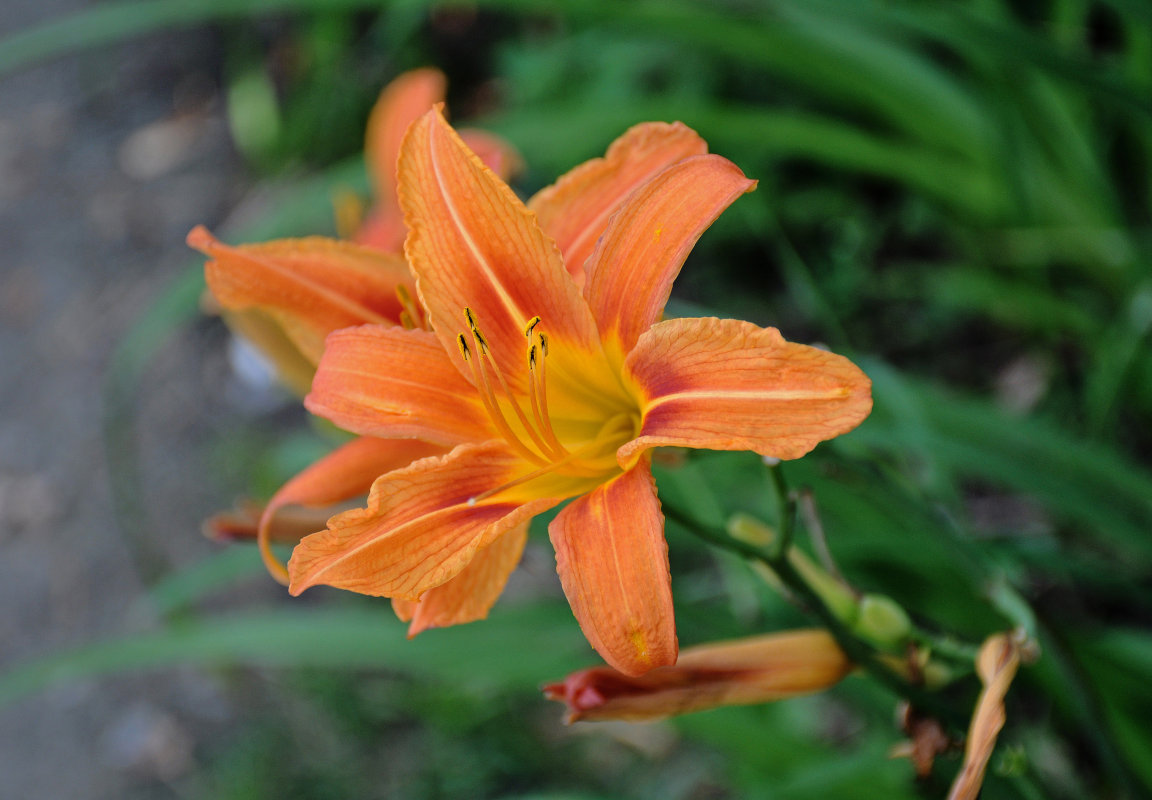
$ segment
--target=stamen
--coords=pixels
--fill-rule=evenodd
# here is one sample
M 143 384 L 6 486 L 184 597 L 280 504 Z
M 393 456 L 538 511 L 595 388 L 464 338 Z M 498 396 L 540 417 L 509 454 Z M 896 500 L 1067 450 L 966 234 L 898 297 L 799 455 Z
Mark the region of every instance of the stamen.
M 563 456 L 569 455 L 569 451 L 562 445 L 555 433 L 547 412 L 546 395 L 544 384 L 544 358 L 539 359 L 539 373 L 537 369 L 537 344 L 530 347 L 528 352 L 530 401 L 534 418 L 544 436 L 555 451 Z
M 531 340 L 531 335 L 535 328 L 540 322 L 542 317 L 538 316 L 534 316 L 528 323 L 525 330 L 525 337 Z
M 563 454 L 554 450 L 537 431 L 529 421 L 516 399 L 494 358 L 491 357 L 487 343 L 480 332 L 470 309 L 465 307 L 464 312 L 480 354 L 480 372 L 485 383 L 486 390 L 492 392 L 487 377 L 487 367 L 492 370 L 510 406 L 533 443 L 548 460 L 554 460 Z M 492 395 L 495 403 L 494 391 Z
M 418 327 L 421 316 L 419 308 L 415 302 L 408 288 L 403 284 L 397 284 L 395 292 L 402 308 L 399 318 L 402 325 L 407 329 L 412 329 Z
M 493 394 L 490 382 L 488 381 L 486 373 L 481 366 L 482 358 L 470 359 L 470 351 L 463 333 L 458 335 L 457 342 L 464 360 L 471 365 L 475 383 L 484 406 L 496 428 L 508 444 L 521 455 L 531 462 L 543 465 L 549 462 L 529 449 L 510 427 L 505 419 Z
M 568 452 L 560 443 L 552 426 L 548 406 L 546 387 L 546 365 L 548 349 L 548 341 L 545 334 L 540 333 L 538 337 L 541 355 L 539 362 L 539 371 L 532 370 L 531 390 L 533 403 L 535 404 L 539 395 L 540 417 L 543 421 L 544 434 L 550 441 L 554 441 L 559 450 L 564 453 Z

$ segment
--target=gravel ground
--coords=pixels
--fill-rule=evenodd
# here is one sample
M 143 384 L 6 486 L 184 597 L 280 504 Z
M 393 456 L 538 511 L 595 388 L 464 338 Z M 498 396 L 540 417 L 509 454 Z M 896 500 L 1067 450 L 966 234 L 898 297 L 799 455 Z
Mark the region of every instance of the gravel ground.
M 139 406 L 136 449 L 147 477 L 137 493 L 156 552 L 141 559 L 114 515 L 102 431 L 102 389 L 111 354 L 124 333 L 192 261 L 183 236 L 196 223 L 218 224 L 246 193 L 246 175 L 229 141 L 213 71 L 220 58 L 212 32 L 201 30 L 155 36 L 123 46 L 76 55 L 0 80 L 0 514 L 0 673 L 25 660 L 150 627 L 141 568 L 184 564 L 204 557 L 215 547 L 197 534 L 201 518 L 232 498 L 208 472 L 210 444 L 238 413 L 219 387 L 228 377 L 219 328 L 208 322 L 185 327 L 160 351 L 135 393 Z M 203 742 L 236 724 L 236 702 L 213 678 L 191 669 L 57 686 L 0 711 L 0 798 L 172 797 L 179 778 L 195 771 Z M 76 0 L 2 0 L 0 36 L 85 6 Z

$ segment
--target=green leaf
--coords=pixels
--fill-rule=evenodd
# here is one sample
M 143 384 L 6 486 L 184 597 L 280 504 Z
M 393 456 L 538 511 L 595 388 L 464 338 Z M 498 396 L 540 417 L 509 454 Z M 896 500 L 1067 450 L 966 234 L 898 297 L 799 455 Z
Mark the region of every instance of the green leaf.
M 153 632 L 137 633 L 20 665 L 0 677 L 0 707 L 56 683 L 140 670 L 192 665 L 253 665 L 279 667 L 313 666 L 348 669 L 387 669 L 434 675 L 439 679 L 479 688 L 517 685 L 526 688 L 560 676 L 595 659 L 566 606 L 551 604 L 497 611 L 485 622 L 426 632 L 410 642 L 405 639 L 405 627 L 396 620 L 387 605 L 376 602 L 371 609 L 348 606 L 311 609 L 298 607 L 176 622 Z

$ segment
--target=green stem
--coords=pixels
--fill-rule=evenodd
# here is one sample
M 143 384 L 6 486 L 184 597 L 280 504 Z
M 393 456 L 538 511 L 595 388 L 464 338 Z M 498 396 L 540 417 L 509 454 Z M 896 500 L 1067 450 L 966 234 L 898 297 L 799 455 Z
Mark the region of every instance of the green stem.
M 665 515 L 705 541 L 748 559 L 760 561 L 769 566 L 806 609 L 818 618 L 828 630 L 851 661 L 865 670 L 881 684 L 897 695 L 906 699 L 919 709 L 932 714 L 938 719 L 963 729 L 967 723 L 965 715 L 960 714 L 920 687 L 905 680 L 879 660 L 877 651 L 870 645 L 856 637 L 834 614 L 788 561 L 786 551 L 778 554 L 753 544 L 732 538 L 723 530 L 704 524 L 666 502 L 662 506 Z
M 785 559 L 793 538 L 796 503 L 789 490 L 782 468 L 778 464 L 768 465 L 768 471 L 776 499 L 779 517 L 778 530 L 773 549 L 775 559 L 780 560 Z

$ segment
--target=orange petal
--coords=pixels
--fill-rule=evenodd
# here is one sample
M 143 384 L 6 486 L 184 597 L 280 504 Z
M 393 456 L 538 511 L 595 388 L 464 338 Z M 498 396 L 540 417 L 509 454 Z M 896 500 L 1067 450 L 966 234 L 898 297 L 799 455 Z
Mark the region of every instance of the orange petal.
M 761 328 L 745 321 L 706 318 L 671 320 L 657 324 L 644 334 L 628 357 L 625 368 L 640 388 L 643 417 L 640 435 L 617 451 L 621 465 L 630 464 L 645 448 L 668 445 L 721 450 L 749 450 L 783 459 L 800 458 L 819 442 L 847 432 L 858 425 L 871 411 L 870 379 L 846 358 L 809 346 L 786 342 L 775 328 Z
M 365 156 L 380 215 L 401 221 L 396 201 L 396 167 L 403 139 L 410 125 L 436 104 L 444 100 L 447 86 L 447 79 L 438 69 L 422 68 L 405 72 L 389 83 L 381 93 L 370 115 L 366 131 Z M 396 242 L 397 249 L 404 239 L 401 233 L 400 241 Z
M 660 319 L 674 281 L 684 261 L 700 236 L 737 197 L 755 188 L 757 182 L 747 179 L 737 166 L 720 156 L 702 155 L 678 161 L 635 191 L 614 217 L 586 265 L 588 275 L 584 291 L 603 337 L 618 342 L 620 355 L 627 354 L 642 333 Z
M 584 279 L 584 265 L 613 214 L 633 191 L 668 166 L 690 156 L 706 154 L 708 145 L 694 131 L 681 123 L 648 122 L 634 126 L 611 144 L 604 157 L 590 160 L 568 172 L 555 183 L 536 194 L 527 205 L 536 213 L 542 229 L 557 242 L 568 270 L 580 284 Z
M 426 592 L 418 602 L 393 598 L 393 607 L 400 619 L 411 622 L 408 633 L 409 639 L 430 628 L 446 627 L 484 619 L 502 592 L 511 573 L 519 563 L 527 539 L 529 520 L 513 527 L 477 553 L 471 562 L 451 580 Z
M 331 333 L 305 405 L 312 412 L 350 431 L 387 438 L 418 438 L 447 445 L 470 441 L 484 441 L 495 436 L 477 391 L 459 375 L 432 332 L 368 325 Z
M 534 499 L 509 499 L 504 495 L 482 496 L 528 471 L 522 460 L 497 442 L 478 445 L 462 445 L 445 456 L 425 459 L 376 479 L 365 508 L 346 512 L 329 520 L 329 529 L 305 538 L 295 550 L 289 563 L 290 591 L 295 595 L 314 585 L 325 584 L 366 594 L 419 600 L 421 595 L 458 575 L 483 547 L 538 513 L 560 502 L 562 497 L 538 497 Z
M 609 720 L 644 721 L 723 706 L 770 702 L 820 691 L 834 685 L 847 675 L 852 667 L 832 636 L 823 630 L 804 630 L 770 634 L 688 648 L 682 652 L 676 664 L 632 678 L 605 667 L 595 667 L 572 674 L 562 682 L 543 687 L 546 697 L 568 704 L 568 722 L 583 720 Z
M 275 314 L 256 308 L 250 308 L 242 311 L 224 311 L 221 316 L 230 329 L 256 348 L 273 366 L 279 380 L 298 396 L 304 396 L 309 390 L 317 364 L 304 354 L 289 335 L 285 327 Z
M 376 203 L 354 234 L 353 239 L 356 243 L 388 252 L 402 253 L 407 230 L 395 196 L 395 187 L 391 186 L 388 196 L 380 195 Z M 460 131 L 461 137 L 470 149 L 490 168 L 504 180 L 522 168 L 522 161 L 516 150 L 501 138 L 486 132 L 474 130 Z M 396 165 L 394 158 L 390 169 L 394 173 Z M 398 151 L 399 143 L 398 138 L 395 144 Z M 399 133 L 404 134 L 406 126 Z M 421 110 L 426 111 L 431 104 Z
M 407 231 L 402 217 L 394 201 L 388 206 L 375 205 L 368 213 L 351 238 L 356 244 L 390 253 L 401 254 Z
M 588 641 L 611 666 L 627 675 L 639 675 L 651 669 L 676 663 L 677 649 L 666 541 L 663 534 L 663 519 L 647 461 L 569 504 L 552 522 L 548 531 L 556 551 L 558 573 L 571 606 Z
M 402 148 L 399 167 L 400 201 L 410 231 L 405 248 L 433 327 L 448 352 L 457 351 L 457 335 L 468 330 L 463 310 L 470 307 L 497 364 L 514 390 L 526 391 L 527 379 L 525 325 L 537 315 L 543 319 L 540 328 L 569 351 L 600 353 L 599 339 L 590 311 L 564 267 L 554 243 L 542 233 L 534 218 L 510 189 L 472 154 L 436 109 L 414 123 Z M 470 374 L 462 361 L 457 364 L 463 374 Z
M 457 132 L 465 144 L 481 161 L 503 180 L 507 181 L 523 169 L 523 161 L 519 153 L 509 142 L 498 136 L 486 131 L 475 129 L 462 129 Z
M 257 537 L 261 555 L 269 571 L 281 582 L 288 584 L 287 571 L 268 545 L 272 537 L 274 519 L 279 509 L 287 505 L 324 506 L 340 502 L 365 493 L 377 477 L 419 459 L 443 453 L 445 449 L 423 442 L 408 440 L 388 440 L 363 437 L 347 443 L 311 465 L 286 483 L 270 500 L 260 518 Z
M 197 226 L 187 237 L 188 244 L 210 257 L 205 269 L 208 286 L 222 306 L 232 311 L 255 307 L 275 314 L 302 352 L 315 364 L 320 358 L 325 334 L 340 328 L 366 323 L 396 323 L 402 307 L 395 291 L 399 285 L 410 285 L 411 277 L 403 258 L 345 242 L 318 237 L 290 239 L 231 247 L 215 239 L 203 226 Z

